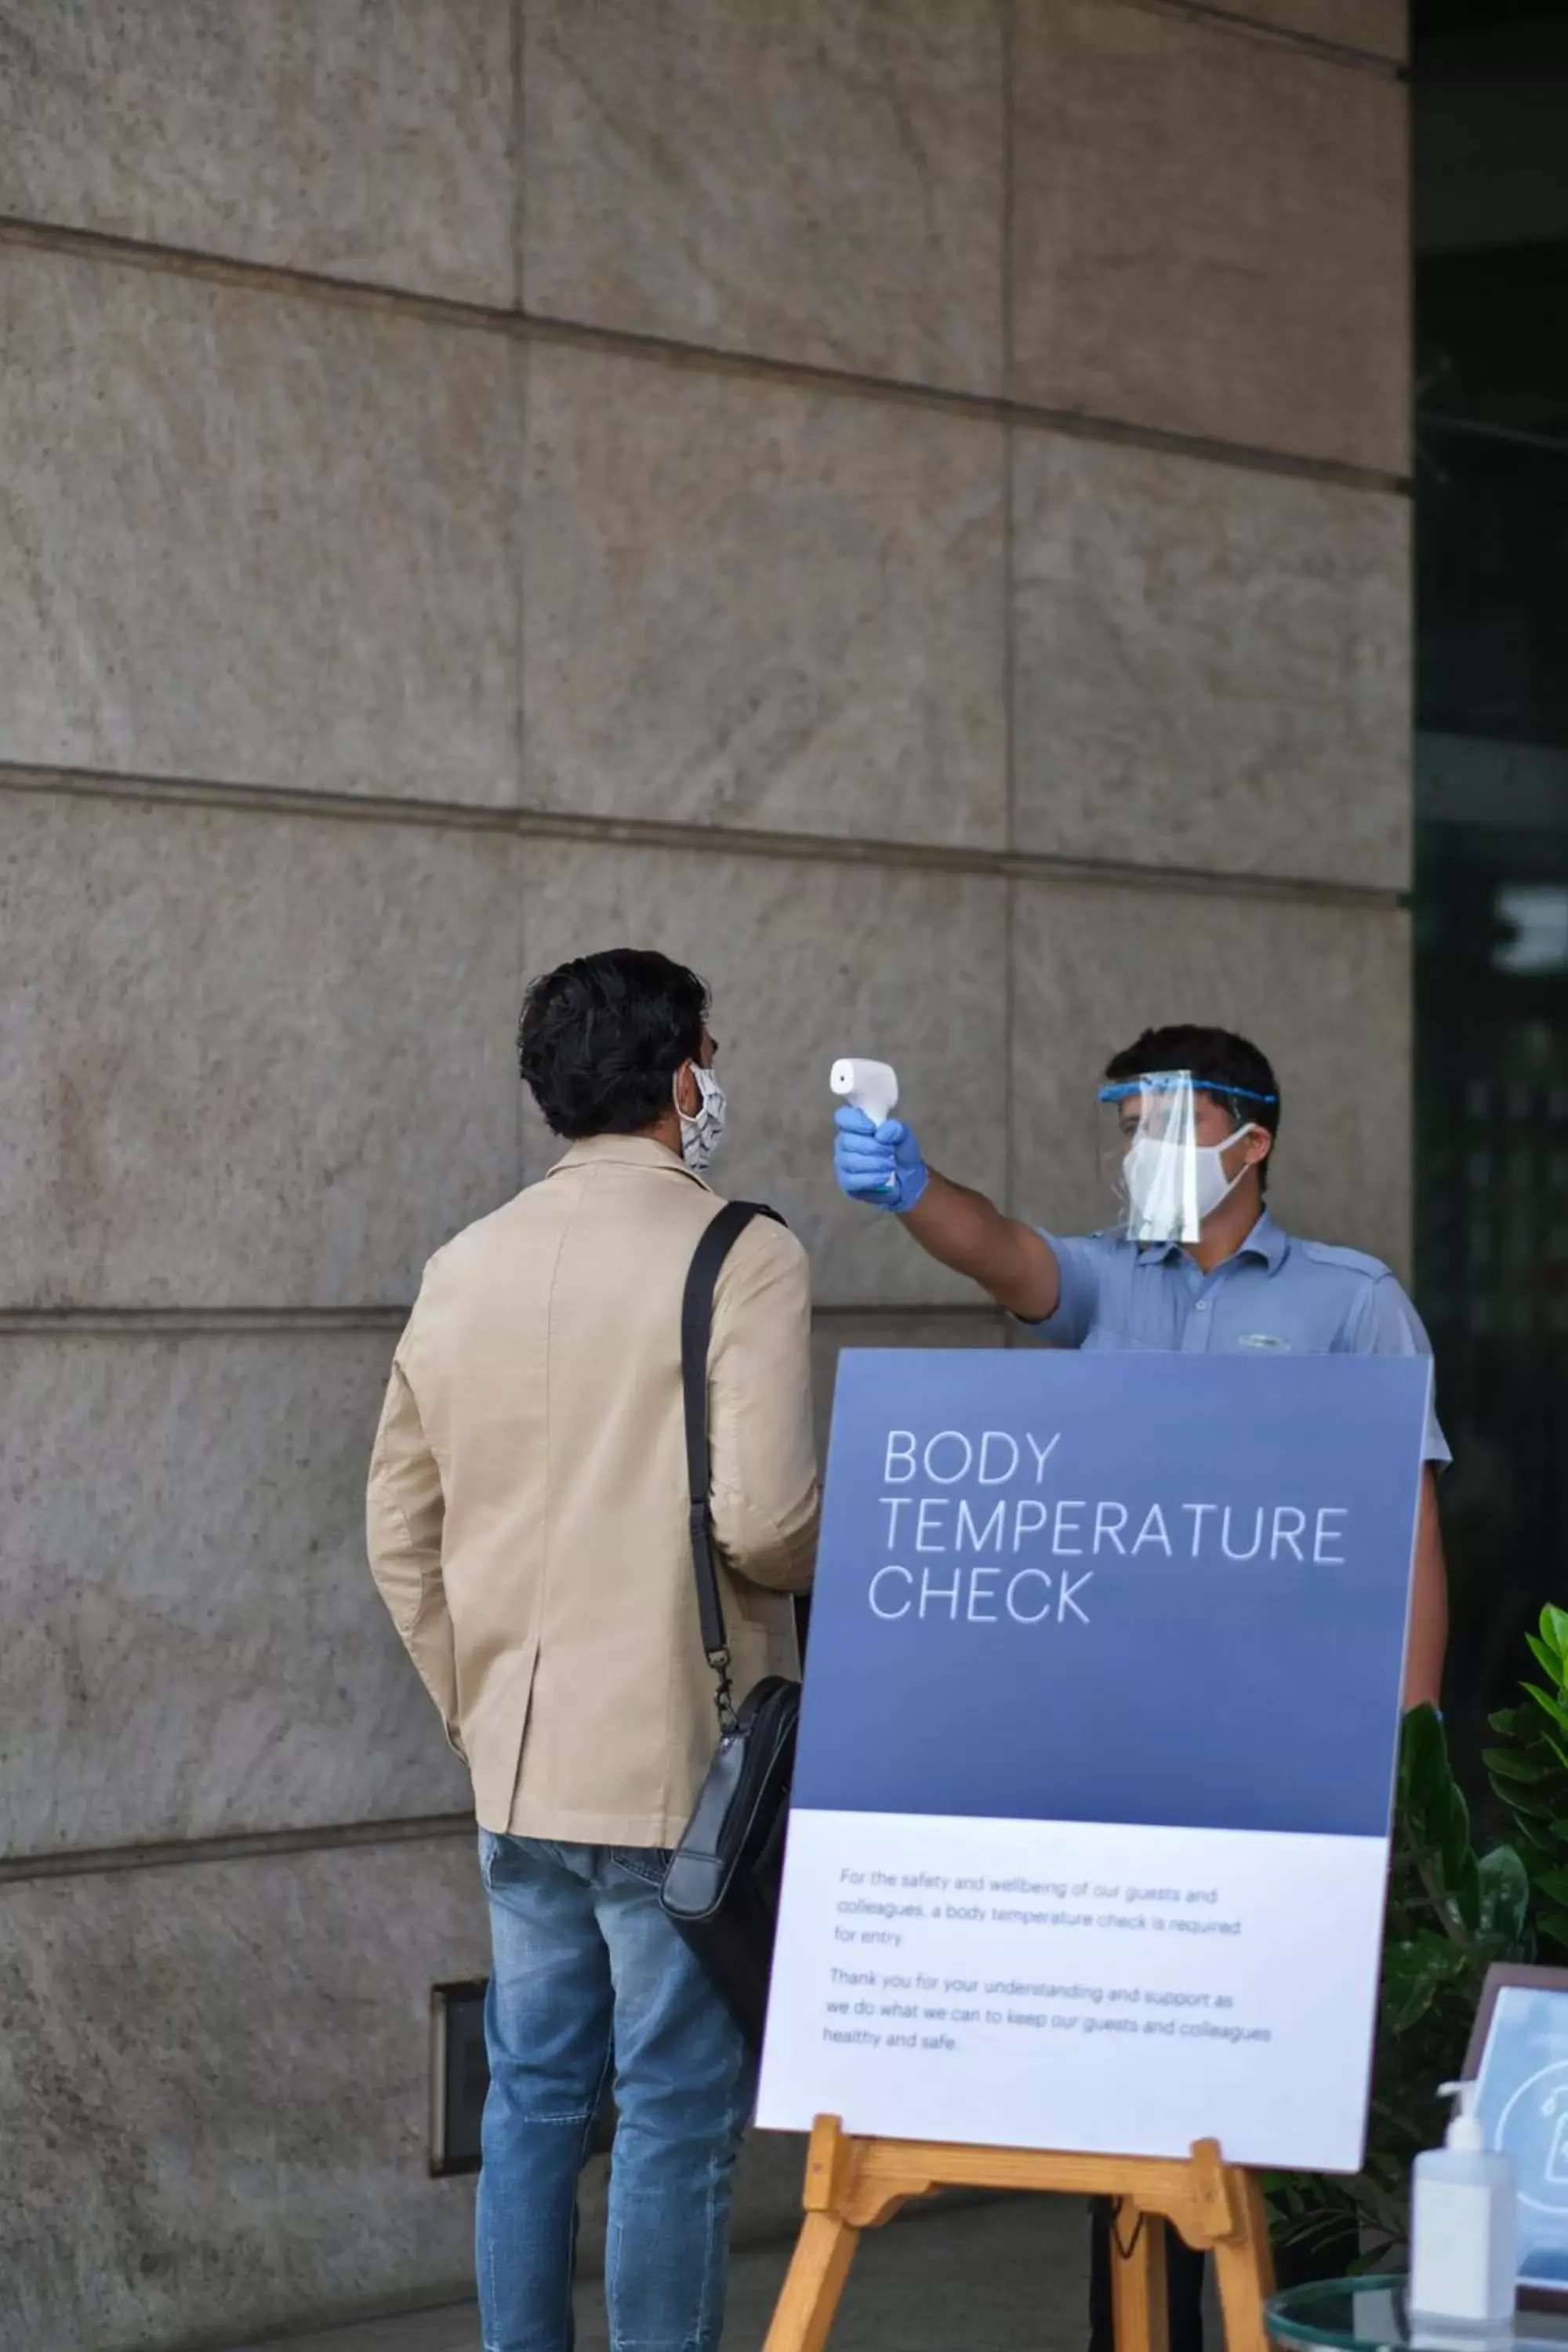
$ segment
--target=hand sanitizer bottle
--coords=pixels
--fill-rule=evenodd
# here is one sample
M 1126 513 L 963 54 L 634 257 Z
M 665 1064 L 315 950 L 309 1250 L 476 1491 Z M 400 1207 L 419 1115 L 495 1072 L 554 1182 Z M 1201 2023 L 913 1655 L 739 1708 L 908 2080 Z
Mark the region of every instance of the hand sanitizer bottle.
M 1443 2084 L 1443 2095 L 1455 2096 L 1458 2104 L 1442 2148 L 1421 2154 L 1413 2167 L 1412 2257 L 1407 2306 L 1412 2324 L 1453 2333 L 1506 2335 L 1513 2315 L 1516 2281 L 1516 2216 L 1514 2171 L 1507 2155 L 1486 2149 L 1483 2126 L 1475 2113 L 1476 2083 Z

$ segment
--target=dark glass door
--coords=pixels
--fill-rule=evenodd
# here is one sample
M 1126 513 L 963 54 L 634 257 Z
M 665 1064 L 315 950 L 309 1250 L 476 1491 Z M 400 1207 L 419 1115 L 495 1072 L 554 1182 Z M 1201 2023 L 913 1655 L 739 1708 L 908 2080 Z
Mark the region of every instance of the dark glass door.
M 1491 0 L 1416 0 L 1414 72 L 1416 374 L 1416 1290 L 1437 1351 L 1440 1407 L 1457 1458 L 1442 1498 L 1455 1591 L 1448 1706 L 1472 1782 L 1489 1707 L 1502 1702 L 1525 1661 L 1521 1633 L 1546 1598 L 1568 1602 L 1568 9 Z

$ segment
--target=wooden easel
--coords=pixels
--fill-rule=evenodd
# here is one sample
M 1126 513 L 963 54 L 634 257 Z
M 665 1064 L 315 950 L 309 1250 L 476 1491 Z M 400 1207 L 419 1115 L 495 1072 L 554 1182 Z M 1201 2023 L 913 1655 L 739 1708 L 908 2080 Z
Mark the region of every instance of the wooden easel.
M 1187 2244 L 1215 2255 L 1228 2352 L 1267 2352 L 1264 2305 L 1273 2288 L 1272 2258 L 1261 2191 L 1255 2176 L 1226 2164 L 1215 2141 L 1195 2142 L 1189 2158 L 1138 2158 L 855 2137 L 844 2133 L 837 2117 L 818 2117 L 811 2137 L 804 2199 L 805 2220 L 765 2345 L 765 2352 L 823 2352 L 861 2231 L 886 2222 L 906 2200 L 947 2187 L 1049 2191 L 1116 2200 L 1112 2260 L 1117 2352 L 1168 2352 L 1165 2266 L 1165 2224 L 1173 2223 Z

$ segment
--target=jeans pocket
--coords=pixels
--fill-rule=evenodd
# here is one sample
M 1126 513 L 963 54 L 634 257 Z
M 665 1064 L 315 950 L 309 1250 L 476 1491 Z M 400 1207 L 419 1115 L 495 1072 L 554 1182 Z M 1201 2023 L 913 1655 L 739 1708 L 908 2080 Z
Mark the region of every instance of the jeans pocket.
M 622 1847 L 610 1849 L 610 1862 L 626 1874 L 648 1885 L 656 1887 L 661 1884 L 670 1857 L 668 1850 L 635 1847 Z

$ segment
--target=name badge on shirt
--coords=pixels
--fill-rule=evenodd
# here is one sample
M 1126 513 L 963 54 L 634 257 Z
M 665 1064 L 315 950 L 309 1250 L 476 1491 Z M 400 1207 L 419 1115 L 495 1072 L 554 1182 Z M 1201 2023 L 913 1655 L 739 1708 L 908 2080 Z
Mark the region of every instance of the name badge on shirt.
M 1241 1334 L 1237 1343 L 1239 1348 L 1247 1349 L 1276 1352 L 1290 1352 L 1291 1341 L 1283 1336 L 1266 1333 Z

